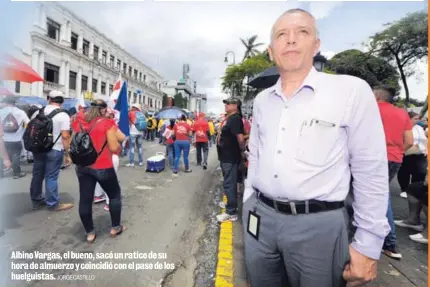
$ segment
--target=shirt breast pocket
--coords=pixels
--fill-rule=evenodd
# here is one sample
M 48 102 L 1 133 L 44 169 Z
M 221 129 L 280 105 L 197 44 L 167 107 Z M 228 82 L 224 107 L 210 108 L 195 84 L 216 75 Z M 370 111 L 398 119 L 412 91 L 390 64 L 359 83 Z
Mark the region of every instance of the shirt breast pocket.
M 308 123 L 304 122 L 304 123 L 301 129 L 297 145 L 295 159 L 297 160 L 313 166 L 324 166 L 327 162 L 336 142 L 339 137 L 339 125 L 331 121 L 318 120 L 314 119 Z

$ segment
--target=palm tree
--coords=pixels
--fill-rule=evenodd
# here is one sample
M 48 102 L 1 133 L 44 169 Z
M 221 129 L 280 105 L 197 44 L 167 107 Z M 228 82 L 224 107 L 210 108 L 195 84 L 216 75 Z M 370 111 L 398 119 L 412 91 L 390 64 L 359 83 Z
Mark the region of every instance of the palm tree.
M 260 53 L 260 51 L 256 49 L 258 47 L 264 44 L 262 43 L 256 43 L 257 37 L 259 36 L 255 35 L 250 38 L 245 40 L 241 38 L 240 39 L 242 43 L 245 47 L 245 53 L 243 59 L 243 61 Z

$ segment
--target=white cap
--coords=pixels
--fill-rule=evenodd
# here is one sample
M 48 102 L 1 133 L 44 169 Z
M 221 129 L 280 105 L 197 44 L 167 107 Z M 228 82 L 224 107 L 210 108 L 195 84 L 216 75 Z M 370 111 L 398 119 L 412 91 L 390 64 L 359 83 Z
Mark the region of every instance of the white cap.
M 60 97 L 64 97 L 64 95 L 61 91 L 55 90 L 53 90 L 49 92 L 48 96 L 51 98 Z
M 139 105 L 140 104 L 135 103 L 131 105 L 132 108 L 136 108 L 140 110 L 141 109 Z

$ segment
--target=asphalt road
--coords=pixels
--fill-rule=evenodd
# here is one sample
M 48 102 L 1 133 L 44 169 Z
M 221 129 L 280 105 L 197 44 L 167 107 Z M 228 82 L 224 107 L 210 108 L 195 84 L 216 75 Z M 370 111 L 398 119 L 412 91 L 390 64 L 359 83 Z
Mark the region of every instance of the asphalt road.
M 0 202 L 5 235 L 0 237 L 0 286 L 134 286 L 193 286 L 198 260 L 204 260 L 208 266 L 208 270 L 200 273 L 200 281 L 210 279 L 212 273 L 209 269 L 216 265 L 216 256 L 210 255 L 202 256 L 201 242 L 211 242 L 216 246 L 208 248 L 216 251 L 217 241 L 216 224 L 212 218 L 216 212 L 216 186 L 219 182 L 219 176 L 216 171 L 217 165 L 216 151 L 213 147 L 210 151 L 209 168 L 205 171 L 195 165 L 195 150 L 190 153 L 192 173 L 186 174 L 180 172 L 178 176 L 173 175 L 169 169 L 159 174 L 146 173 L 144 168 L 129 168 L 121 166 L 119 173 L 120 184 L 122 188 L 123 204 L 122 223 L 128 228 L 123 234 L 114 239 L 109 237 L 110 220 L 109 213 L 103 210 L 104 204 L 96 204 L 93 209 L 93 215 L 97 236 L 96 242 L 90 245 L 85 242 L 85 233 L 78 214 L 78 183 L 73 167 L 60 172 L 60 200 L 75 203 L 75 207 L 69 211 L 51 212 L 46 210 L 32 211 L 29 195 L 30 175 L 18 180 L 7 178 L 0 181 Z M 33 280 L 29 282 L 22 280 L 10 280 L 13 272 L 16 279 L 22 273 L 52 275 L 55 280 Z M 61 258 L 52 259 L 18 259 L 23 253 L 11 253 L 18 250 L 35 257 L 37 252 L 46 253 L 58 253 Z M 144 142 L 144 159 L 158 152 L 164 151 L 164 147 L 154 142 Z M 37 271 L 31 261 L 41 264 L 51 263 L 53 265 L 39 265 Z M 31 172 L 31 164 L 23 167 L 26 172 Z M 126 163 L 126 158 L 122 158 L 122 165 Z M 68 263 L 61 267 L 58 263 Z M 199 286 L 210 286 L 210 283 L 205 284 Z M 18 258 L 11 259 L 12 254 Z M 68 252 L 68 258 L 63 255 Z

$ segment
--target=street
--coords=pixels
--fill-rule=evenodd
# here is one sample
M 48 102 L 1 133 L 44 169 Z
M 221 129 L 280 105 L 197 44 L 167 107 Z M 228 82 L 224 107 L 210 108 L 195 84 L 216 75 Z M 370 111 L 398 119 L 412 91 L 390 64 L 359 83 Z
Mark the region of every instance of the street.
M 212 269 L 216 262 L 216 245 L 218 238 L 212 238 L 214 254 L 209 258 L 199 255 L 199 240 L 203 237 L 207 227 L 205 222 L 215 211 L 215 186 L 219 181 L 219 177 L 213 174 L 217 168 L 216 151 L 213 147 L 209 155 L 209 168 L 205 171 L 196 165 L 194 148 L 190 154 L 192 173 L 186 174 L 180 171 L 178 176 L 174 176 L 169 169 L 159 174 L 145 172 L 145 168 L 131 168 L 123 167 L 128 158 L 122 158 L 122 167 L 118 170 L 123 199 L 122 223 L 127 229 L 123 234 L 114 239 L 109 237 L 110 219 L 109 213 L 103 209 L 104 203 L 94 205 L 93 216 L 98 239 L 90 246 L 85 241 L 85 233 L 78 214 L 79 191 L 77 179 L 73 167 L 60 172 L 60 201 L 75 203 L 74 209 L 67 211 L 52 213 L 46 210 L 32 211 L 29 190 L 31 175 L 31 165 L 25 165 L 22 169 L 30 174 L 19 180 L 8 178 L 2 180 L 2 205 L 5 235 L 0 238 L 0 243 L 4 248 L 1 253 L 2 263 L 0 267 L 5 273 L 0 280 L 0 286 L 193 286 L 194 272 L 197 265 L 195 258 L 201 258 L 206 261 L 212 259 Z M 20 263 L 33 261 L 55 263 L 93 263 L 106 262 L 127 264 L 104 270 L 100 265 L 94 270 L 71 270 L 65 268 L 58 270 L 44 270 L 53 275 L 58 279 L 54 281 L 34 281 L 27 283 L 23 281 L 10 281 L 11 273 L 21 273 L 26 270 L 11 270 L 11 262 Z M 64 254 L 69 251 L 69 260 L 10 260 L 13 251 L 52 253 Z M 157 141 L 149 142 L 144 141 L 144 159 L 164 150 L 164 146 L 159 145 Z M 108 257 L 113 252 L 120 256 L 141 256 L 121 260 Z M 107 256 L 104 260 L 92 259 L 87 256 Z M 77 257 L 83 257 L 79 259 L 70 259 L 70 251 Z M 59 275 L 80 275 L 79 279 Z M 29 273 L 42 272 L 42 270 L 30 270 Z M 209 269 L 203 277 L 210 278 Z M 92 277 L 85 277 L 81 275 L 93 275 Z M 156 253 L 159 259 L 153 258 Z M 212 230 L 217 225 L 213 223 Z M 217 236 L 213 231 L 211 236 Z

